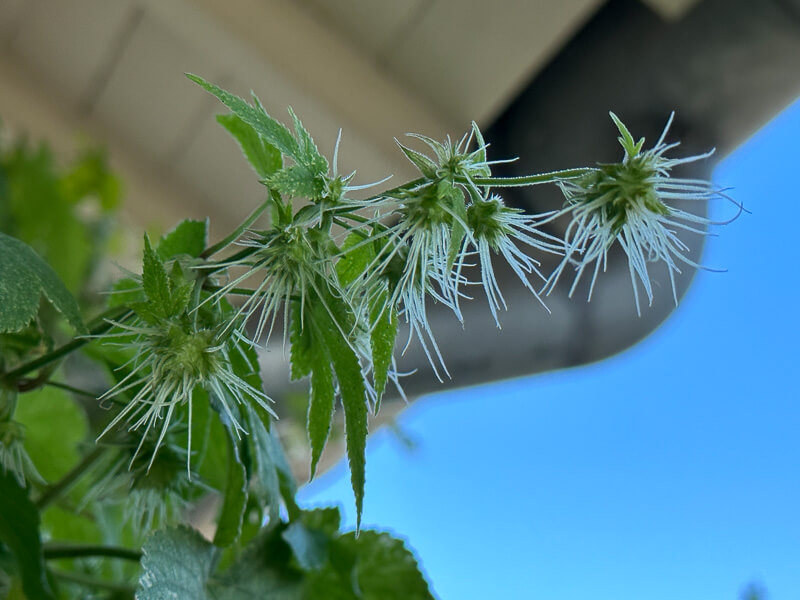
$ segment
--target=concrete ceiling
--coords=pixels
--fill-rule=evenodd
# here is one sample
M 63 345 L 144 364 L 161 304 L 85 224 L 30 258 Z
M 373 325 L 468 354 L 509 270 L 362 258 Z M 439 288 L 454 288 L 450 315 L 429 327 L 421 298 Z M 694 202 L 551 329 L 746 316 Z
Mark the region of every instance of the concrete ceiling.
M 472 119 L 487 124 L 592 13 L 601 0 L 477 1 L 447 0 L 398 0 L 388 3 L 365 0 L 226 0 L 1 0 L 0 5 L 0 114 L 12 126 L 49 139 L 64 151 L 74 146 L 77 140 L 90 138 L 109 146 L 112 159 L 130 185 L 126 212 L 141 225 L 168 225 L 179 216 L 211 216 L 218 236 L 247 213 L 263 192 L 233 144 L 213 119 L 222 107 L 181 75 L 193 71 L 242 95 L 253 89 L 279 119 L 290 104 L 303 119 L 324 151 L 331 152 L 339 127 L 345 130 L 341 158 L 344 170 L 359 167 L 359 181 L 366 182 L 394 174 L 398 181 L 413 174 L 394 146 L 393 138 L 412 130 L 437 137 L 463 132 Z

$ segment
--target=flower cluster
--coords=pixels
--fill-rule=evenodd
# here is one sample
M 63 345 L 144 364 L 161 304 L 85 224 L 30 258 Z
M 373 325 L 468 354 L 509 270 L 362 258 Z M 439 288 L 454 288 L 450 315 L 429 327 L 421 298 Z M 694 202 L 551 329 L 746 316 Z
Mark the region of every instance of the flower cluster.
M 587 268 L 591 273 L 590 298 L 599 273 L 606 270 L 609 249 L 618 241 L 627 256 L 637 312 L 641 313 L 639 283 L 643 289 L 649 304 L 653 302 L 653 291 L 647 264 L 661 260 L 667 265 L 674 300 L 677 305 L 675 275 L 681 273 L 681 265 L 697 268 L 704 268 L 688 257 L 689 247 L 678 237 L 678 228 L 705 236 L 713 221 L 677 207 L 675 201 L 690 201 L 704 206 L 710 200 L 724 196 L 706 180 L 674 178 L 670 172 L 677 166 L 707 158 L 711 153 L 681 158 L 670 158 L 664 155 L 679 144 L 665 142 L 674 115 L 670 117 L 656 144 L 650 150 L 642 150 L 644 139 L 636 141 L 622 122 L 612 113 L 610 114 L 620 133 L 619 140 L 625 152 L 622 162 L 602 165 L 580 177 L 559 182 L 566 199 L 566 208 L 548 218 L 554 219 L 568 214 L 571 219 L 564 238 L 564 258 L 548 279 L 544 291 L 551 291 L 568 265 L 574 266 L 575 274 L 570 291 L 571 296 Z
M 500 311 L 508 307 L 495 271 L 502 261 L 543 307 L 542 294 L 551 292 L 569 266 L 576 267 L 570 296 L 587 270 L 591 272 L 590 297 L 600 271 L 605 269 L 610 249 L 618 242 L 627 255 L 637 309 L 641 287 L 650 303 L 654 297 L 647 264 L 662 260 L 668 267 L 676 302 L 675 275 L 683 265 L 697 268 L 677 230 L 703 234 L 711 221 L 677 207 L 676 200 L 703 203 L 722 195 L 704 180 L 673 178 L 673 168 L 709 156 L 666 157 L 676 145 L 665 142 L 671 118 L 655 145 L 647 151 L 612 113 L 625 154 L 619 163 L 511 178 L 494 177 L 485 142 L 476 123 L 461 139 L 440 142 L 421 135 L 410 136 L 427 146 L 427 154 L 397 143 L 420 177 L 364 200 L 352 198 L 354 174 L 339 175 L 337 139 L 332 171 L 298 118 L 290 110 L 294 131 L 270 117 L 256 99 L 254 106 L 195 76 L 190 77 L 234 112 L 225 120 L 267 189 L 267 200 L 239 229 L 211 248 L 196 251 L 187 262 L 173 256 L 170 276 L 146 240 L 142 286 L 148 301 L 132 305 L 136 319 L 114 323 L 117 335 L 133 357 L 121 368 L 128 373 L 102 398 L 122 400 L 125 404 L 103 433 L 126 421 L 130 430 L 144 430 L 132 459 L 135 464 L 144 445 L 153 448 L 149 470 L 174 418 L 188 420 L 191 439 L 192 404 L 199 390 L 207 391 L 212 406 L 228 429 L 239 435 L 254 403 L 271 413 L 268 397 L 235 362 L 257 369 L 253 347 L 268 340 L 275 327 L 282 323 L 284 344 L 291 344 L 291 378 L 310 380 L 307 428 L 313 475 L 330 432 L 337 403 L 343 407 L 348 460 L 359 520 L 363 500 L 368 412 L 377 410 L 388 381 L 399 384 L 394 352 L 399 322 L 406 321 L 409 342 L 418 340 L 437 377 L 448 372 L 428 318 L 431 300 L 448 308 L 463 323 L 462 305 L 470 285 L 483 290 L 492 320 L 500 327 Z M 559 185 L 567 201 L 561 210 L 535 216 L 506 205 L 495 188 L 548 184 Z M 544 232 L 541 226 L 563 217 L 571 219 L 563 239 Z M 540 258 L 544 253 L 561 257 L 553 273 L 543 273 Z M 269 208 L 273 218 L 269 229 L 252 230 L 256 217 Z M 226 259 L 213 256 L 231 245 L 239 246 Z M 251 352 L 250 358 L 237 362 L 234 352 Z M 189 438 L 187 479 L 191 472 L 191 442 Z M 244 299 L 234 309 L 229 300 L 234 296 Z
M 115 323 L 119 330 L 115 335 L 126 340 L 121 343 L 135 354 L 130 362 L 130 371 L 113 387 L 101 396 L 100 400 L 120 398 L 130 391 L 135 391 L 126 405 L 107 426 L 100 436 L 105 436 L 123 420 L 129 422 L 128 431 L 144 429 L 141 440 L 131 460 L 132 465 L 153 428 L 160 429 L 148 467 L 152 466 L 159 448 L 168 431 L 174 413 L 181 407 L 187 407 L 189 425 L 188 448 L 186 459 L 187 471 L 190 471 L 192 406 L 194 390 L 199 387 L 205 390 L 218 404 L 222 413 L 236 432 L 245 432 L 237 417 L 237 406 L 252 400 L 271 413 L 270 398 L 261 390 L 255 388 L 235 373 L 231 365 L 229 345 L 220 342 L 216 331 L 172 323 L 166 326 L 149 326 L 144 323 L 131 324 Z

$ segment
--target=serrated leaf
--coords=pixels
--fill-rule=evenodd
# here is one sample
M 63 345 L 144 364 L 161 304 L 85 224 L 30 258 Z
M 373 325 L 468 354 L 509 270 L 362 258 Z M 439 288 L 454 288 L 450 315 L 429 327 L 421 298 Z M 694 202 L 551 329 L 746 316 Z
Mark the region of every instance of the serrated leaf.
M 282 153 L 295 159 L 299 156 L 299 146 L 289 130 L 282 124 L 271 117 L 257 101 L 257 107 L 253 107 L 244 100 L 193 74 L 187 74 L 188 78 L 216 97 L 236 115 L 254 128 L 256 132 Z
M 291 350 L 290 358 L 291 368 L 291 380 L 301 379 L 310 373 L 313 361 L 312 354 L 312 346 L 313 344 L 312 333 L 310 326 L 306 327 L 301 312 L 301 305 L 299 301 L 295 300 L 291 302 L 290 311 L 290 336 Z
M 144 291 L 152 306 L 153 311 L 160 316 L 166 317 L 171 314 L 171 297 L 168 277 L 161 259 L 151 246 L 149 238 L 145 233 L 144 241 L 142 283 Z
M 389 533 L 366 530 L 361 532 L 356 538 L 355 532 L 346 534 L 337 539 L 332 549 L 344 546 L 356 555 L 355 571 L 354 576 L 363 600 L 433 600 L 428 584 L 420 571 L 417 561 L 402 540 L 392 537 Z
M 282 168 L 282 159 L 280 151 L 261 137 L 252 126 L 233 113 L 225 115 L 217 115 L 216 119 L 234 138 L 239 145 L 244 155 L 256 173 L 260 178 L 265 179 L 278 170 Z
M 214 599 L 207 591 L 207 583 L 212 571 L 215 554 L 215 548 L 200 536 L 197 531 L 184 527 L 155 531 L 143 545 L 143 555 L 141 561 L 143 571 L 140 577 L 136 594 L 136 600 L 174 600 L 178 599 L 205 600 Z
M 281 489 L 285 502 L 289 505 L 293 504 L 297 489 L 297 485 L 292 471 L 286 455 L 282 446 L 275 427 L 271 427 L 269 440 L 271 445 L 270 453 L 278 472 Z
M 203 221 L 186 219 L 180 222 L 176 227 L 161 238 L 157 250 L 159 257 L 163 260 L 168 260 L 176 256 L 184 254 L 194 257 L 199 257 L 207 245 L 208 227 L 208 219 Z
M 14 418 L 26 427 L 24 446 L 39 473 L 48 481 L 54 481 L 66 474 L 81 458 L 77 447 L 86 437 L 88 430 L 88 423 L 84 412 L 70 395 L 58 388 L 48 387 L 23 394 L 19 397 Z
M 183 273 L 183 270 L 179 262 L 175 261 L 172 266 L 169 279 L 169 283 L 171 299 L 169 310 L 169 314 L 174 315 L 179 315 L 183 313 L 188 306 L 195 285 L 194 281 L 187 280 Z
M 151 325 L 155 325 L 159 324 L 163 317 L 163 313 L 158 313 L 155 311 L 151 302 L 141 301 L 143 302 L 132 302 L 129 306 L 139 318 Z
M 329 507 L 317 508 L 309 510 L 303 510 L 300 515 L 300 519 L 308 528 L 322 531 L 330 537 L 337 535 L 341 524 L 341 515 L 339 507 Z
M 46 263 L 28 246 L 16 238 L 0 233 L 0 332 L 8 332 L 19 331 L 35 318 L 39 308 L 39 302 L 42 295 L 60 312 L 75 329 L 82 332 L 85 330 L 77 304 L 72 296 L 50 266 Z
M 249 432 L 249 440 L 252 446 L 255 460 L 255 470 L 258 484 L 255 488 L 261 500 L 268 504 L 270 519 L 278 519 L 281 499 L 280 483 L 276 461 L 272 455 L 272 442 L 270 438 L 270 433 L 252 407 L 248 403 L 246 410 L 248 416 Z
M 363 506 L 365 479 L 365 458 L 367 431 L 367 407 L 365 386 L 358 357 L 348 342 L 342 335 L 338 328 L 345 324 L 343 316 L 348 312 L 348 308 L 342 306 L 342 301 L 330 295 L 321 299 L 314 308 L 314 317 L 328 349 L 339 386 L 339 391 L 344 411 L 346 447 L 351 476 L 351 484 L 354 492 L 357 514 L 357 529 L 359 528 Z M 342 321 L 337 325 L 328 313 L 329 309 Z
M 398 326 L 396 308 L 389 303 L 388 291 L 384 291 L 376 296 L 371 307 L 370 318 L 371 328 L 370 337 L 373 371 L 373 386 L 377 394 L 377 400 L 378 406 L 385 390 L 389 371 L 391 366 Z
M 11 472 L 0 469 L 0 540 L 13 554 L 26 596 L 31 599 L 49 600 L 54 597 L 46 578 L 45 565 L 39 533 L 39 513 L 29 498 L 26 490 L 21 488 Z
M 214 545 L 225 548 L 235 542 L 239 537 L 242 527 L 242 523 L 247 502 L 247 477 L 235 436 L 230 427 L 226 427 L 228 454 L 228 467 L 226 487 L 214 540 Z
M 316 173 L 303 165 L 296 164 L 282 169 L 276 172 L 266 180 L 268 186 L 281 194 L 292 198 L 301 197 L 305 197 L 311 199 L 317 199 L 323 196 L 324 190 L 324 183 L 322 178 Z
M 375 258 L 375 250 L 372 243 L 365 240 L 364 236 L 357 233 L 352 233 L 347 236 L 341 248 L 343 254 L 336 264 L 337 275 L 341 285 L 347 286 L 364 274 Z
M 296 139 L 298 140 L 300 155 L 297 162 L 307 167 L 314 175 L 322 175 L 327 174 L 328 168 L 327 160 L 320 153 L 315 143 L 309 133 L 305 128 L 300 120 L 294 112 L 290 106 L 288 111 L 293 121 Z
M 312 346 L 312 369 L 310 387 L 310 398 L 307 419 L 307 431 L 311 448 L 310 478 L 313 479 L 316 473 L 316 469 L 329 436 L 334 409 L 334 403 L 335 391 L 330 357 L 320 335 L 316 335 L 318 342 Z

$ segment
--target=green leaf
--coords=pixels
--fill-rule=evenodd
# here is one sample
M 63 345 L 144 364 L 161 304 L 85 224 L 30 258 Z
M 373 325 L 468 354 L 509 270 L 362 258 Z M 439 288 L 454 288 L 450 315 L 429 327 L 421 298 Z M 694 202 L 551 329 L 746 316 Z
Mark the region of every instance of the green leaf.
M 13 150 L 6 163 L 9 177 L 9 195 L 7 199 L 0 200 L 8 211 L 8 221 L 3 223 L 3 230 L 30 245 L 50 266 L 70 292 L 77 292 L 83 287 L 92 256 L 99 247 L 97 231 L 91 231 L 86 222 L 77 217 L 74 200 L 65 196 L 56 164 L 50 151 L 43 143 L 34 150 L 25 144 L 20 144 Z
M 144 291 L 152 305 L 154 311 L 162 317 L 170 316 L 171 300 L 170 288 L 168 277 L 162 261 L 158 254 L 152 249 L 149 238 L 145 233 L 144 238 L 143 269 L 142 278 Z
M 217 120 L 234 138 L 238 143 L 243 153 L 259 177 L 265 179 L 283 167 L 280 151 L 261 137 L 252 126 L 234 114 L 217 115 Z
M 269 431 L 249 403 L 246 407 L 248 418 L 249 434 L 248 438 L 252 446 L 255 459 L 256 472 L 258 477 L 256 489 L 259 495 L 269 506 L 269 515 L 272 520 L 278 519 L 281 498 L 280 483 L 276 461 L 272 455 L 273 446 Z
M 192 467 L 198 472 L 203 482 L 221 493 L 225 488 L 227 480 L 227 459 L 226 452 L 222 450 L 227 444 L 227 435 L 225 427 L 210 404 L 208 392 L 200 386 L 196 386 L 193 391 L 192 402 L 193 409 L 192 430 Z
M 365 600 L 432 600 L 433 596 L 415 558 L 402 541 L 386 533 L 366 530 L 357 535 L 351 532 L 340 537 L 332 545 L 331 552 L 350 552 L 356 555 L 354 578 L 361 593 L 359 597 Z
M 13 237 L 0 233 L 0 332 L 19 331 L 35 318 L 38 311 L 40 296 L 44 296 L 67 320 L 77 330 L 83 332 L 85 329 L 75 300 L 55 273 L 30 247 Z
M 25 594 L 28 598 L 45 600 L 52 599 L 53 595 L 46 578 L 45 566 L 39 534 L 39 513 L 29 498 L 26 490 L 20 487 L 13 475 L 0 468 L 0 541 L 11 551 L 14 556 Z
M 487 145 L 483 136 L 476 122 L 472 121 L 472 131 L 475 137 L 477 148 L 473 153 L 473 162 L 478 164 L 487 162 L 487 156 L 486 149 Z M 481 169 L 475 171 L 477 174 L 484 177 L 491 177 L 491 169 L 488 165 L 484 165 Z
M 342 302 L 330 295 L 319 300 L 314 307 L 314 317 L 330 354 L 339 387 L 345 418 L 345 427 L 346 447 L 351 476 L 351 484 L 354 492 L 357 512 L 357 530 L 360 526 L 365 482 L 365 454 L 367 433 L 367 406 L 365 386 L 358 357 L 338 328 L 345 325 L 348 309 Z M 339 326 L 332 319 L 327 310 L 334 313 L 339 320 Z
M 169 278 L 169 283 L 171 298 L 169 310 L 169 314 L 174 315 L 180 315 L 187 309 L 195 286 L 195 282 L 187 279 L 184 274 L 183 269 L 178 261 L 173 262 Z
M 237 561 L 223 574 L 215 578 L 209 588 L 215 600 L 302 600 L 304 582 L 300 572 L 290 566 L 291 551 L 287 544 L 276 534 L 279 528 L 267 531 L 248 545 Z
M 341 248 L 343 253 L 336 265 L 337 275 L 342 286 L 347 286 L 364 274 L 375 258 L 375 251 L 373 247 L 373 243 L 365 241 L 364 236 L 357 233 L 351 233 L 345 240 Z
M 253 107 L 244 100 L 193 74 L 187 74 L 188 78 L 216 97 L 236 115 L 249 125 L 268 142 L 284 154 L 297 160 L 300 155 L 298 143 L 292 135 L 288 128 L 269 116 L 258 101 L 257 107 Z
M 282 532 L 282 537 L 290 546 L 299 566 L 305 570 L 316 570 L 322 568 L 327 560 L 328 542 L 328 537 L 324 532 L 310 528 L 300 521 L 295 520 Z
M 450 234 L 450 239 L 448 251 L 448 260 L 447 265 L 448 269 L 452 269 L 454 263 L 461 250 L 462 244 L 467 232 L 467 212 L 464 193 L 460 187 L 452 184 L 448 181 L 442 180 L 437 186 L 436 193 L 438 198 L 443 202 L 450 206 L 453 217 L 453 221 Z
M 320 154 L 316 145 L 312 138 L 290 106 L 288 111 L 293 121 L 295 130 L 295 135 L 299 143 L 299 155 L 297 158 L 298 163 L 305 166 L 315 175 L 322 175 L 327 174 L 328 168 L 327 160 Z
M 136 594 L 137 600 L 172 600 L 177 599 L 212 600 L 213 596 L 208 593 L 206 585 L 212 571 L 215 555 L 215 548 L 200 536 L 197 531 L 184 527 L 156 531 L 148 538 L 143 547 L 143 555 L 141 562 L 143 571 L 140 577 Z
M 296 380 L 308 375 L 311 371 L 313 359 L 312 350 L 313 343 L 311 327 L 305 327 L 305 319 L 301 312 L 301 303 L 296 300 L 292 300 L 290 308 L 290 336 L 291 352 L 290 356 L 291 370 L 291 379 Z
M 618 139 L 620 143 L 625 150 L 627 155 L 632 157 L 637 155 L 640 151 L 646 139 L 642 138 L 636 143 L 632 135 L 628 129 L 615 113 L 609 111 L 609 114 L 617 127 L 621 135 Z
M 203 221 L 186 219 L 180 222 L 176 227 L 161 238 L 157 248 L 158 256 L 163 260 L 167 260 L 183 254 L 198 258 L 207 245 L 209 219 Z
M 300 515 L 300 519 L 309 529 L 318 530 L 323 532 L 330 537 L 337 536 L 341 523 L 341 516 L 339 508 L 335 507 L 324 507 L 308 510 L 303 510 Z
M 71 396 L 62 390 L 54 387 L 47 387 L 21 395 L 18 400 L 17 408 L 14 419 L 26 427 L 24 446 L 39 473 L 48 481 L 57 480 L 69 471 L 80 459 L 78 445 L 85 439 L 88 432 L 87 420 L 84 412 Z
M 329 540 L 337 536 L 341 519 L 339 509 L 334 507 L 329 507 L 311 510 L 303 510 L 296 519 L 291 522 L 281 535 L 290 547 L 299 566 L 305 570 L 317 570 L 323 567 L 328 559 Z
M 71 169 L 61 180 L 61 189 L 66 200 L 74 204 L 88 197 L 96 197 L 100 202 L 101 208 L 105 211 L 109 211 L 117 207 L 122 193 L 122 185 L 119 179 L 110 169 L 107 156 L 104 150 L 95 148 L 84 151 L 75 163 L 71 165 Z
M 332 419 L 334 412 L 334 395 L 335 391 L 330 357 L 322 341 L 322 337 L 318 332 L 317 337 L 318 342 L 312 346 L 312 366 L 310 399 L 307 417 L 307 431 L 311 448 L 311 456 L 310 479 L 314 478 L 317 466 L 330 433 Z
M 320 176 L 303 165 L 298 164 L 286 167 L 276 172 L 266 180 L 267 185 L 281 194 L 292 198 L 301 197 L 305 197 L 311 199 L 317 199 L 321 198 L 324 192 L 324 181 Z
M 63 509 L 56 505 L 50 505 L 42 515 L 42 530 L 47 539 L 54 540 L 67 540 L 71 542 L 94 543 L 102 543 L 102 534 L 97 524 L 90 518 L 83 514 L 76 514 Z
M 243 519 L 247 502 L 247 477 L 235 436 L 230 427 L 226 427 L 228 452 L 228 474 L 225 493 L 214 539 L 214 544 L 219 547 L 227 547 L 237 540 L 241 532 Z
M 373 385 L 377 394 L 379 404 L 385 389 L 392 360 L 398 327 L 398 321 L 395 307 L 389 304 L 388 291 L 384 291 L 380 294 L 376 295 L 370 311 L 370 321 L 372 328 L 370 334 L 370 339 L 373 368 Z

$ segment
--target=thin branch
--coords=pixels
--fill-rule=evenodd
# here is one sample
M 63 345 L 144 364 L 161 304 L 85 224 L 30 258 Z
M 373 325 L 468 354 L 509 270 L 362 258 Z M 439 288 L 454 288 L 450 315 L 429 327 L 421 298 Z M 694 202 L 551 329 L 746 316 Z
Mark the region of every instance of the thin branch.
M 44 381 L 43 385 L 54 387 L 68 391 L 74 394 L 92 398 L 95 399 L 101 394 L 97 393 L 93 393 L 86 390 L 81 389 L 59 382 L 51 380 L 46 380 L 48 381 Z
M 108 448 L 107 446 L 97 446 L 88 454 L 69 472 L 60 480 L 52 485 L 47 487 L 39 498 L 35 503 L 36 507 L 41 511 L 68 491 L 95 462 L 100 459 L 103 454 Z
M 44 544 L 43 551 L 44 558 L 47 560 L 66 559 L 88 557 L 101 557 L 118 558 L 138 562 L 141 558 L 142 554 L 141 550 L 117 546 L 96 545 L 52 542 Z
M 72 352 L 82 347 L 91 341 L 91 337 L 104 333 L 113 327 L 113 324 L 109 323 L 108 319 L 119 321 L 126 319 L 133 312 L 123 307 L 116 307 L 103 313 L 94 319 L 91 323 L 96 323 L 89 331 L 88 335 L 78 337 L 46 354 L 25 363 L 8 372 L 0 375 L 0 379 L 9 384 L 16 385 L 17 380 L 30 372 L 49 365 L 63 358 Z
M 215 244 L 205 249 L 200 255 L 201 258 L 208 258 L 231 244 L 243 234 L 258 218 L 270 205 L 273 201 L 270 197 L 257 207 L 233 232 Z
M 64 581 L 66 581 L 87 587 L 111 591 L 131 594 L 135 593 L 135 587 L 127 584 L 110 582 L 85 575 L 57 570 L 51 570 L 52 575 Z

